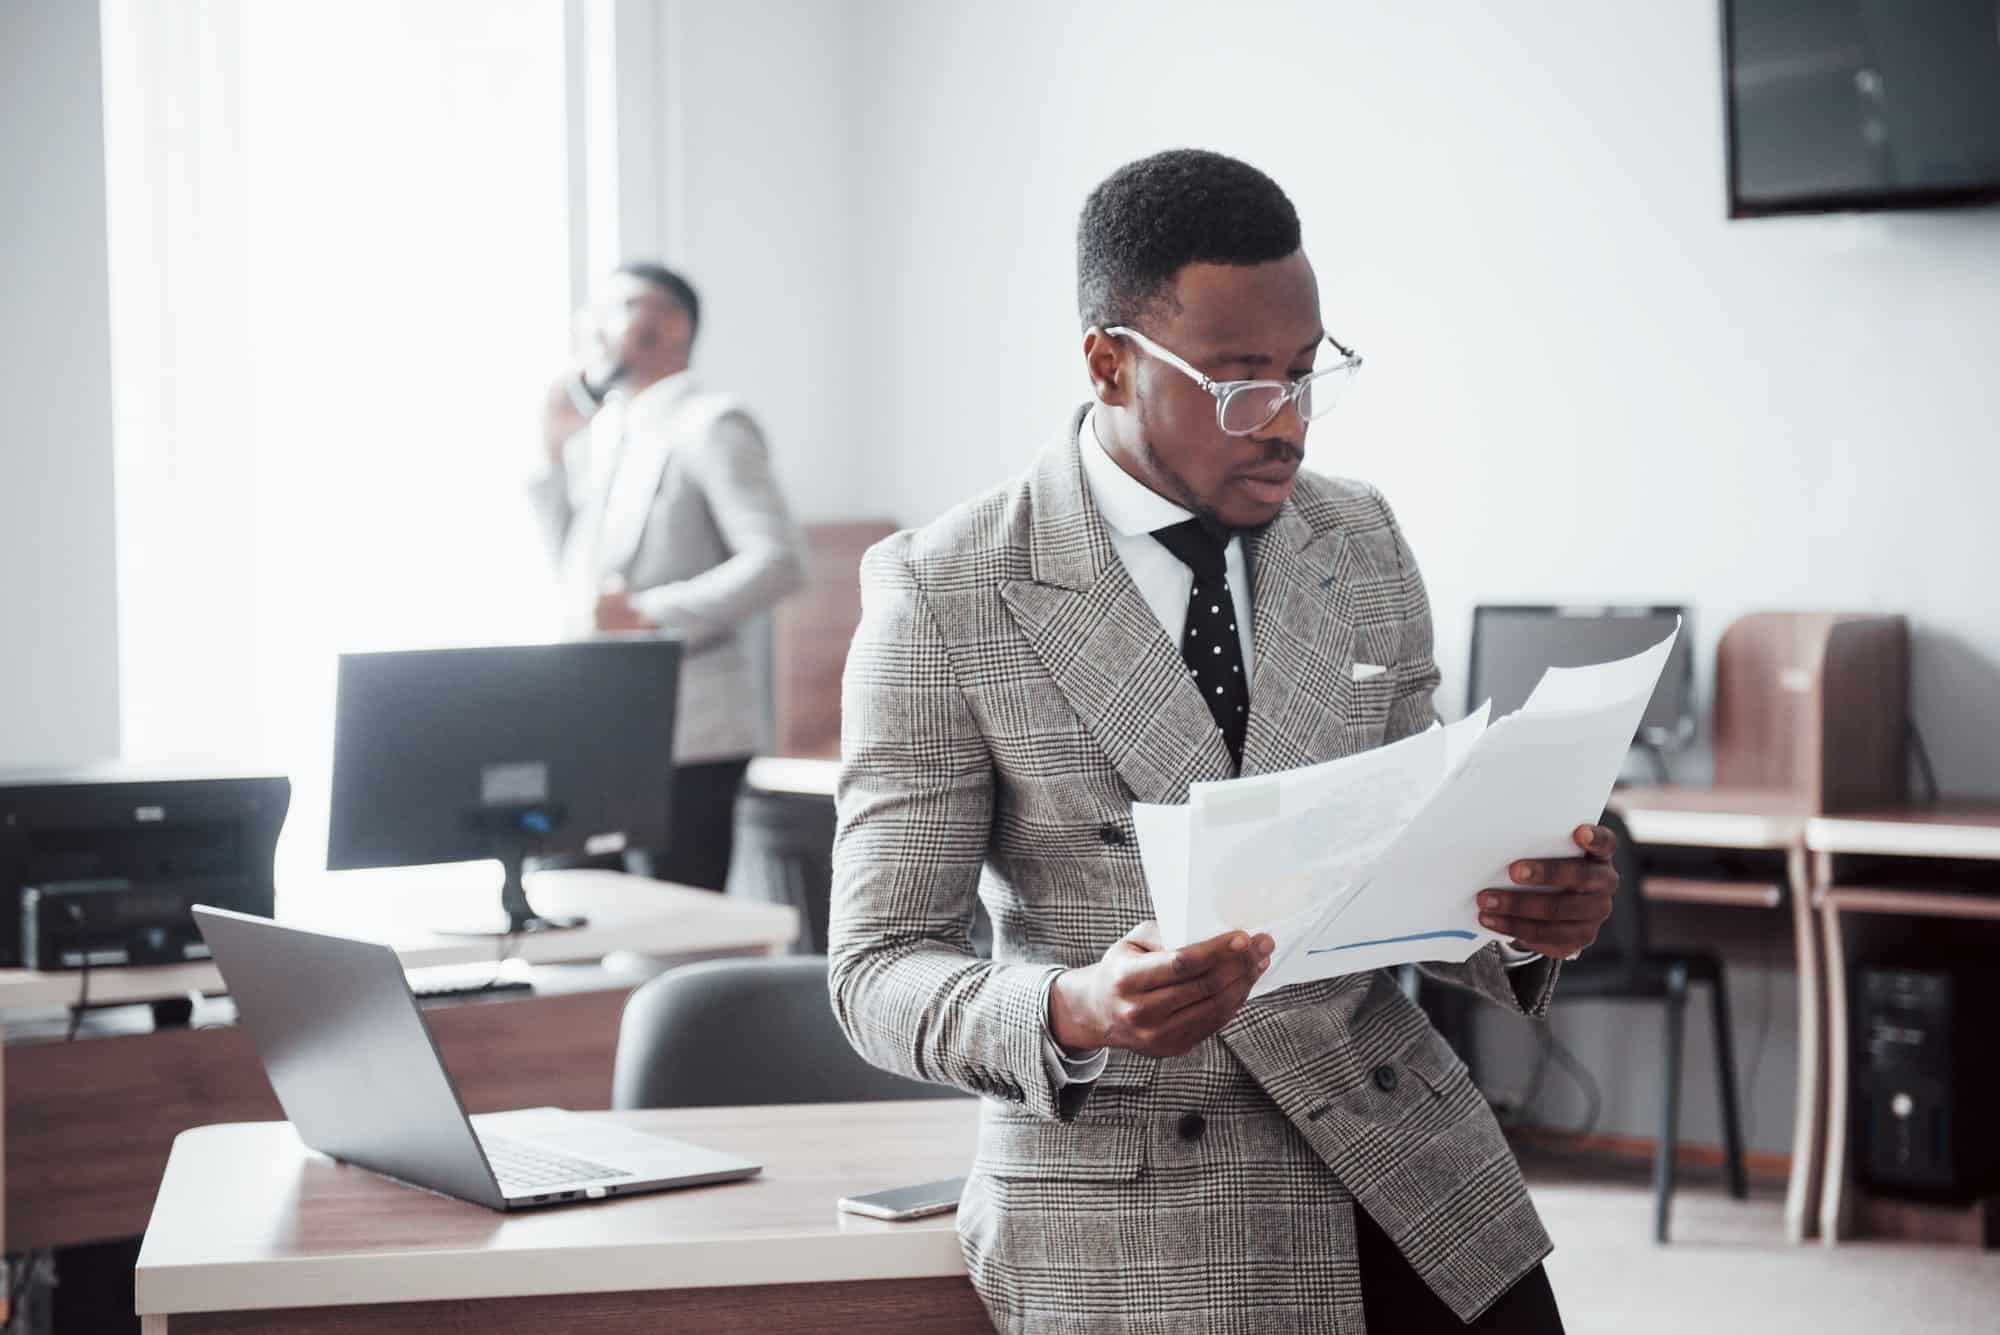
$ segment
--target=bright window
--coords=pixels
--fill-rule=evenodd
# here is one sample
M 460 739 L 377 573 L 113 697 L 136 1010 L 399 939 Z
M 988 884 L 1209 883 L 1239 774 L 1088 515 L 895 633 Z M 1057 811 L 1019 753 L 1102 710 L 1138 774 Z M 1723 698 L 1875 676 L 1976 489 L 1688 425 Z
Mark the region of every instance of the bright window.
M 292 775 L 295 801 L 280 852 L 280 894 L 321 874 L 335 657 L 340 650 L 546 639 L 555 630 L 553 584 L 522 488 L 536 458 L 540 392 L 567 358 L 570 303 L 563 0 L 346 0 L 336 5 L 215 0 L 103 0 L 125 756 L 138 764 L 264 766 Z

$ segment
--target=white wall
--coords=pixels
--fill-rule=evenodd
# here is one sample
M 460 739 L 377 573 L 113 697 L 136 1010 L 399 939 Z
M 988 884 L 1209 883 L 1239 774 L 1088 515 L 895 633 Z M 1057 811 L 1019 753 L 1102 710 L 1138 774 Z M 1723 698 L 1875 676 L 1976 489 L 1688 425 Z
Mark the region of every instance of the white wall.
M 1497 599 L 1675 600 L 1693 603 L 1699 662 L 1737 614 L 1763 607 L 1899 609 L 1913 618 L 1915 711 L 1947 789 L 2000 794 L 2000 533 L 1991 516 L 1999 485 L 2000 216 L 1991 211 L 1741 223 L 1725 222 L 1717 6 L 1710 0 L 1625 6 L 1579 0 L 1533 5 L 1339 3 L 1214 7 L 1190 2 L 948 5 L 885 1 L 859 9 L 859 238 L 864 295 L 855 411 L 870 487 L 912 523 L 1013 472 L 1083 394 L 1072 292 L 1074 218 L 1088 188 L 1123 160 L 1184 143 L 1236 153 L 1272 172 L 1299 205 L 1330 328 L 1369 360 L 1339 416 L 1316 428 L 1307 466 L 1375 481 L 1395 504 L 1424 565 L 1438 618 L 1446 710 L 1460 707 L 1471 605 Z
M 850 9 L 813 0 L 668 0 L 627 17 L 655 24 L 660 58 L 658 133 L 621 122 L 620 135 L 638 138 L 636 149 L 620 149 L 629 162 L 652 155 L 659 179 L 634 179 L 628 165 L 624 194 L 639 196 L 657 218 L 650 241 L 644 232 L 647 208 L 624 208 L 640 227 L 624 241 L 628 255 L 661 254 L 686 272 L 703 298 L 703 323 L 694 368 L 704 382 L 745 396 L 766 431 L 780 483 L 796 513 L 807 521 L 883 512 L 855 475 L 853 392 L 855 304 L 854 164 L 863 154 L 852 133 L 854 20 Z
M 0 767 L 86 763 L 116 756 L 119 736 L 105 201 L 98 6 L 69 0 L 14 0 L 0 8 L 0 209 L 7 241 L 0 249 L 0 505 Z
M 1330 328 L 1369 359 L 1339 416 L 1316 428 L 1307 465 L 1375 481 L 1396 505 L 1426 570 L 1437 617 L 1447 712 L 1460 706 L 1471 605 L 1501 599 L 1678 600 L 1694 605 L 1698 662 L 1708 664 L 1718 632 L 1742 612 L 1765 607 L 1904 610 L 1913 619 L 1915 712 L 1947 789 L 2000 794 L 2000 533 L 1991 517 L 1999 485 L 2000 216 L 1991 211 L 1727 223 L 1716 12 L 1713 0 L 1653 3 L 1204 5 L 1187 0 L 982 6 L 884 0 L 858 10 L 858 228 L 863 299 L 856 339 L 856 428 L 868 489 L 913 523 L 1016 471 L 1083 395 L 1072 287 L 1074 218 L 1088 188 L 1124 160 L 1182 143 L 1236 153 L 1272 172 L 1299 205 Z M 1579 1006 L 1556 1023 L 1607 1088 L 1606 1130 L 1651 1135 L 1657 1102 L 1657 1021 Z M 1760 1147 L 1786 1148 L 1796 1021 L 1787 972 L 1771 991 L 1770 1042 L 1751 1095 Z M 1715 1139 L 1714 1098 L 1701 1011 L 1691 1017 L 1685 1134 Z M 1517 1090 L 1526 1037 L 1497 1022 L 1484 1027 L 1494 1087 Z M 1739 1060 L 1747 1066 L 1764 995 L 1761 974 L 1732 970 Z M 1545 1112 L 1568 1121 L 1579 1107 L 1556 1074 Z

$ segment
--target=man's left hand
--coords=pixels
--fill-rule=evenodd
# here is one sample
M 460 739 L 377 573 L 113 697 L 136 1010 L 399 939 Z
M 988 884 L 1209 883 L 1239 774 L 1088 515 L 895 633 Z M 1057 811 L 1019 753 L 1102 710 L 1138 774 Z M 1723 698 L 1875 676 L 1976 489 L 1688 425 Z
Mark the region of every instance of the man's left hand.
M 597 630 L 604 632 L 619 632 L 649 630 L 656 628 L 632 604 L 625 589 L 619 586 L 601 593 L 596 601 L 594 622 Z
M 1488 889 L 1479 894 L 1480 922 L 1490 930 L 1510 937 L 1516 946 L 1554 959 L 1571 959 L 1595 941 L 1600 928 L 1609 915 L 1620 879 L 1612 863 L 1617 837 L 1603 826 L 1585 825 L 1573 831 L 1573 839 L 1584 854 L 1581 858 L 1520 860 L 1512 864 L 1510 872 L 1514 884 L 1536 889 Z

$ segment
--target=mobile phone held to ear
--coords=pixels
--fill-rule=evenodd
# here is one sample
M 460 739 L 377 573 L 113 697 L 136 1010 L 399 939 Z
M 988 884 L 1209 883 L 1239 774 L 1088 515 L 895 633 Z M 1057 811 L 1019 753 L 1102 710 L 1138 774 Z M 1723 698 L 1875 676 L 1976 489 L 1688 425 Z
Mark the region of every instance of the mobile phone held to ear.
M 627 373 L 628 368 L 622 361 L 617 361 L 606 367 L 600 380 L 593 383 L 587 371 L 578 375 L 578 385 L 593 405 L 601 405 L 610 391 Z
M 961 1176 L 932 1182 L 841 1198 L 837 1203 L 840 1210 L 864 1216 L 901 1222 L 945 1213 L 956 1209 L 965 1184 L 965 1178 Z

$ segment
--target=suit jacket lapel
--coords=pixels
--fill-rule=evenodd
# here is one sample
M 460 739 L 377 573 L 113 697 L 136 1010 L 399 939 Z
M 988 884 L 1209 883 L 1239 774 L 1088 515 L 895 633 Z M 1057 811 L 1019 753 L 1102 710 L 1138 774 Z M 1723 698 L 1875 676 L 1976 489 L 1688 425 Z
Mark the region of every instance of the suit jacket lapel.
M 1000 596 L 1059 689 L 1139 802 L 1183 803 L 1190 782 L 1230 778 L 1232 766 L 1226 744 L 1188 675 L 1178 647 L 1171 643 L 1132 582 L 1088 493 L 1078 454 L 1076 417 L 1065 437 L 1050 444 L 1038 458 L 1029 482 L 1031 579 L 1001 582 Z
M 626 570 L 635 556 L 646 529 L 670 454 L 684 431 L 685 412 L 690 388 L 684 381 L 672 387 L 672 396 L 666 403 L 627 402 L 622 426 L 623 437 L 604 501 L 596 563 L 598 572 Z M 632 412 L 635 407 L 640 411 L 636 421 Z
M 1253 590 L 1253 674 L 1242 773 L 1268 773 L 1330 759 L 1340 754 L 1354 658 L 1355 620 L 1347 535 L 1339 527 L 1315 531 L 1291 501 L 1255 539 L 1250 555 Z

